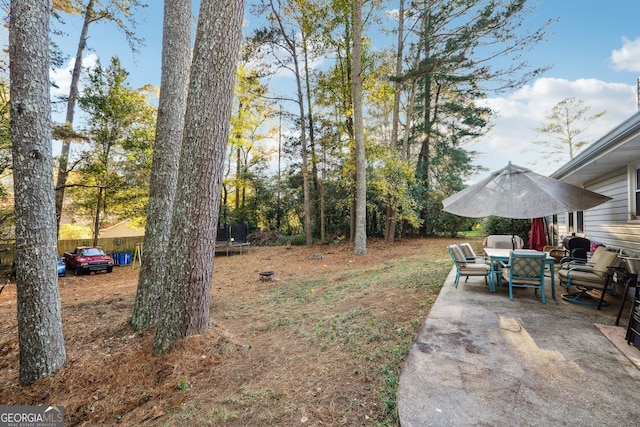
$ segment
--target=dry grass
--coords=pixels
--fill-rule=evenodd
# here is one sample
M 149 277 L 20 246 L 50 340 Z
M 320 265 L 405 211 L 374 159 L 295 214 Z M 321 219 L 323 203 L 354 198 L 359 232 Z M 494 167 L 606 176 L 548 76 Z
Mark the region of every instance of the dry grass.
M 182 341 L 169 353 L 159 357 L 150 352 L 154 330 L 136 332 L 129 326 L 138 271 L 119 266 L 112 274 L 61 278 L 60 283 L 68 363 L 59 372 L 32 385 L 20 386 L 17 381 L 19 362 L 14 285 L 8 286 L 0 296 L 0 402 L 6 405 L 64 405 L 66 425 L 240 426 L 259 425 L 350 426 L 396 425 L 395 394 L 401 364 L 451 265 L 444 239 L 414 239 L 390 244 L 370 240 L 367 255 L 352 256 L 353 247 L 345 244 L 300 248 L 268 247 L 251 249 L 248 254 L 216 257 L 211 310 L 211 331 Z M 272 281 L 259 281 L 259 271 L 274 270 Z

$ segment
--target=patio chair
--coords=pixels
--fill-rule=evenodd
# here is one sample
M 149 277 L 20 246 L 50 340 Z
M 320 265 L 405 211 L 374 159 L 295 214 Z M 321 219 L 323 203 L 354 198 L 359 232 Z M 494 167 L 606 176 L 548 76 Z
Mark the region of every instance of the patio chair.
M 561 246 L 556 246 L 548 245 L 543 247 L 543 252 L 547 252 L 555 261 L 555 265 L 559 266 L 563 258 L 565 258 L 566 252 L 565 248 Z
M 470 243 L 460 243 L 459 246 L 463 253 L 467 261 L 471 262 L 480 263 L 484 263 L 486 262 L 486 258 L 484 256 L 480 255 L 476 255 Z
M 536 290 L 541 289 L 541 299 L 542 303 L 546 303 L 544 287 L 544 275 L 546 254 L 544 253 L 529 251 L 511 251 L 508 266 L 502 269 L 501 278 L 509 282 L 509 292 L 510 300 L 513 300 L 513 287 L 524 288 L 530 288 L 534 289 L 534 294 L 538 295 Z
M 611 251 L 604 247 L 598 247 L 588 262 L 581 263 L 574 260 L 569 262 L 564 262 L 558 272 L 558 276 L 561 284 L 565 286 L 568 291 L 571 286 L 576 286 L 577 292 L 562 294 L 562 299 L 572 303 L 588 306 L 596 306 L 600 308 L 609 304 L 604 300 L 605 294 L 612 278 L 612 274 L 608 269 L 620 266 L 622 259 L 618 257 L 616 252 Z M 593 296 L 588 291 L 601 290 L 600 298 Z
M 455 287 L 458 287 L 460 276 L 466 276 L 465 283 L 470 276 L 484 276 L 485 280 L 485 284 L 488 284 L 489 265 L 482 263 L 468 262 L 464 255 L 464 254 L 458 245 L 449 245 L 447 248 L 455 264 L 456 272 Z
M 488 235 L 483 241 L 483 247 L 488 248 L 514 249 L 514 242 L 515 244 L 515 249 L 521 249 L 524 247 L 524 243 L 523 239 L 519 236 L 505 235 Z

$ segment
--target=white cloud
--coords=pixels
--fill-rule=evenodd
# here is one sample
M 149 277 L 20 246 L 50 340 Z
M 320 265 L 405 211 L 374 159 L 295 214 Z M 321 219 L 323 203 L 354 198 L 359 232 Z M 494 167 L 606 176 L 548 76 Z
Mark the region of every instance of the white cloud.
M 609 83 L 594 79 L 580 79 L 573 81 L 555 78 L 542 78 L 506 97 L 492 98 L 485 101 L 498 115 L 493 122 L 493 127 L 490 133 L 468 148 L 485 154 L 476 162 L 492 171 L 506 166 L 509 161 L 521 166 L 528 167 L 539 173 L 548 174 L 557 169 L 559 165 L 549 165 L 542 159 L 543 155 L 533 143 L 538 137 L 535 128 L 540 126 L 546 121 L 545 117 L 556 104 L 566 98 L 573 97 L 583 100 L 589 108 L 589 113 L 593 114 L 605 110 L 606 114 L 589 128 L 586 138 L 594 142 L 606 133 L 636 112 L 635 91 L 634 86 L 617 83 Z
M 630 40 L 626 38 L 622 38 L 622 47 L 618 50 L 614 50 L 611 55 L 611 60 L 615 70 L 620 71 L 640 72 L 640 37 L 634 40 Z
M 68 96 L 71 80 L 73 68 L 75 64 L 75 58 L 72 58 L 67 65 L 62 68 L 50 71 L 50 77 L 57 87 L 52 87 L 51 92 L 52 98 L 57 98 L 61 96 Z M 98 56 L 94 53 L 90 53 L 84 57 L 82 63 L 84 68 L 92 69 L 97 64 Z

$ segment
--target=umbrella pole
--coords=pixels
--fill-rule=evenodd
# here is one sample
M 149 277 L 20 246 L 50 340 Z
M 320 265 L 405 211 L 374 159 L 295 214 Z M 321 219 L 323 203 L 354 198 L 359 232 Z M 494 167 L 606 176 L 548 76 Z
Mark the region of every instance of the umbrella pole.
M 512 250 L 514 250 L 516 249 L 515 236 L 515 221 L 512 217 L 511 219 L 511 223 L 512 233 L 511 239 L 512 243 Z

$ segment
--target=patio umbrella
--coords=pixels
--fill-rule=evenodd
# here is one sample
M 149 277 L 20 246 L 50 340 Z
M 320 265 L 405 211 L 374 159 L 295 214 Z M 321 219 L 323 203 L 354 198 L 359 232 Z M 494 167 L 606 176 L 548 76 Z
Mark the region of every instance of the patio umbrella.
M 606 202 L 612 198 L 535 173 L 528 169 L 514 165 L 509 162 L 508 166 L 492 173 L 485 179 L 443 200 L 443 210 L 460 216 L 478 218 L 490 216 L 497 216 L 514 219 L 525 219 L 549 216 L 557 213 L 586 210 Z

